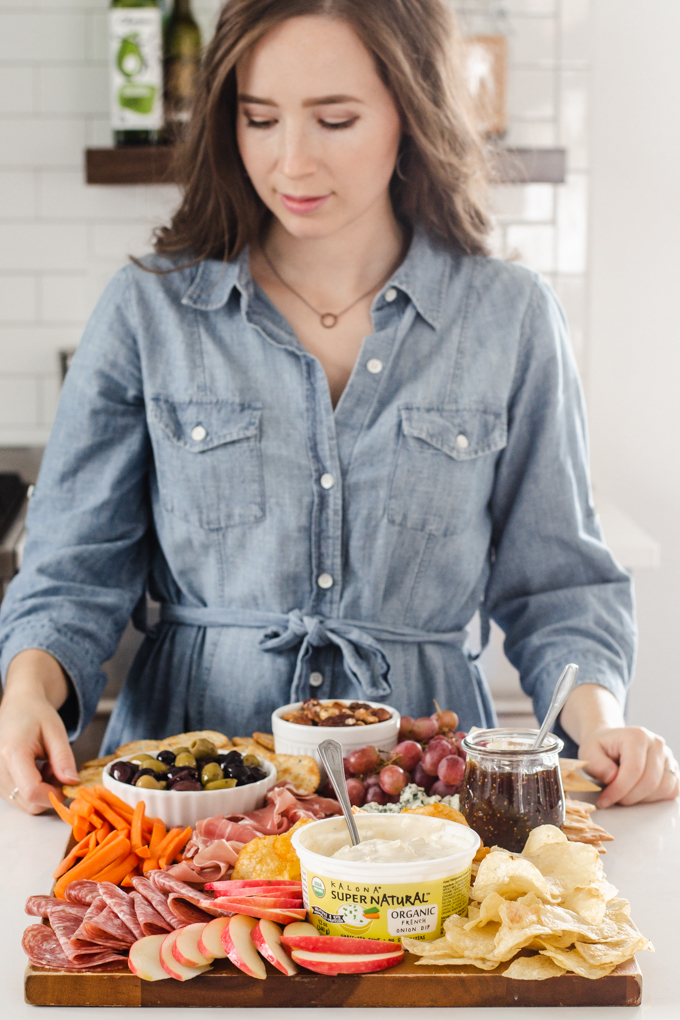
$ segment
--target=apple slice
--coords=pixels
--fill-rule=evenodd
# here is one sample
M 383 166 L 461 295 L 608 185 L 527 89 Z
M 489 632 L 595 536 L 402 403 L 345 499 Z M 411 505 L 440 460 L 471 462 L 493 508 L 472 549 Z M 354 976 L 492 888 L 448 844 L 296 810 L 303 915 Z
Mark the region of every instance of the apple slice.
M 218 958 L 226 958 L 226 952 L 223 946 L 221 938 L 223 930 L 229 922 L 229 917 L 217 917 L 205 924 L 198 946 L 198 951 L 207 957 Z
M 353 954 L 312 952 L 304 950 L 293 950 L 292 955 L 294 961 L 307 969 L 325 975 L 332 976 L 343 973 L 362 973 L 377 971 L 395 966 L 401 962 L 404 954 L 403 950 L 399 953 L 379 953 Z
M 258 896 L 232 896 L 227 898 L 223 897 L 214 901 L 215 903 L 228 899 L 228 902 L 236 907 L 249 906 L 260 907 L 264 909 L 274 909 L 278 910 L 297 909 L 302 908 L 303 901 L 301 897 L 293 898 L 264 897 Z M 234 912 L 241 912 L 237 908 Z
M 172 948 L 172 953 L 175 959 L 181 964 L 188 967 L 195 967 L 202 966 L 212 963 L 214 958 L 203 953 L 199 950 L 198 945 L 206 925 L 203 921 L 185 926 L 180 930 Z
M 246 897 L 248 898 L 256 896 L 280 899 L 294 899 L 301 900 L 303 896 L 301 887 L 283 887 L 260 885 L 247 888 L 224 891 L 216 890 L 216 897 L 233 899 Z
M 306 921 L 295 921 L 286 925 L 283 931 L 283 937 L 293 937 L 301 935 L 317 936 L 318 932 L 314 925 Z
M 281 930 L 278 925 L 262 918 L 251 931 L 251 939 L 260 954 L 288 977 L 298 972 L 298 968 L 281 944 Z
M 236 904 L 231 900 L 221 898 L 213 901 L 214 906 L 232 913 L 270 920 L 284 925 L 292 921 L 305 920 L 307 915 L 304 907 L 279 909 L 275 908 L 263 908 L 242 903 Z
M 236 914 L 228 919 L 228 923 L 222 931 L 222 943 L 228 957 L 234 965 L 250 976 L 259 979 L 266 979 L 266 968 L 251 938 L 251 931 L 256 926 L 256 922 L 253 918 L 239 914 Z
M 154 981 L 168 979 L 169 976 L 161 964 L 160 955 L 161 946 L 166 937 L 164 933 L 144 937 L 135 942 L 130 948 L 128 960 L 129 969 L 136 975 L 146 981 Z
M 404 950 L 401 943 L 350 937 L 320 935 L 316 930 L 313 935 L 306 933 L 296 936 L 283 934 L 282 943 L 286 948 L 313 952 L 330 953 L 338 953 L 346 955 L 387 954 L 392 953 L 403 954 Z
M 166 935 L 160 948 L 160 961 L 163 968 L 169 976 L 177 980 L 182 981 L 189 980 L 213 968 L 210 964 L 202 966 L 195 966 L 187 967 L 176 960 L 173 954 L 174 945 L 181 929 L 177 929 Z
M 293 887 L 301 888 L 301 880 L 278 880 L 252 879 L 250 880 L 226 880 L 209 883 L 204 886 L 204 890 L 208 891 L 212 890 L 216 893 L 228 893 L 240 890 L 258 887 L 276 888 Z

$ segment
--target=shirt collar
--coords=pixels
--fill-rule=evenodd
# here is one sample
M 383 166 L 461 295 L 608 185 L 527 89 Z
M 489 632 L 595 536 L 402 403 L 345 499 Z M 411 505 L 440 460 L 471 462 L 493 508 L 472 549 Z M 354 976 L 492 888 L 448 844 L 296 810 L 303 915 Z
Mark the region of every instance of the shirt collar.
M 391 287 L 400 289 L 410 298 L 420 315 L 435 329 L 441 324 L 442 307 L 451 267 L 451 253 L 435 245 L 421 229 L 416 229 L 408 252 L 403 262 L 382 289 L 375 301 L 382 302 L 386 291 Z M 249 250 L 247 246 L 233 262 L 205 260 L 200 263 L 193 280 L 182 299 L 182 303 L 204 311 L 213 311 L 225 306 L 234 288 L 251 298 L 254 288 L 249 266 Z

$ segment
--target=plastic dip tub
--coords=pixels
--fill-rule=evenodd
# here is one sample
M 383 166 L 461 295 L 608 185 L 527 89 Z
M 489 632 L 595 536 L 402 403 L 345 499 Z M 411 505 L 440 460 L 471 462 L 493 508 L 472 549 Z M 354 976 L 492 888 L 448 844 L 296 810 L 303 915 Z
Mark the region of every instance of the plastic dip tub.
M 443 923 L 452 913 L 465 914 L 468 906 L 471 862 L 480 844 L 479 836 L 471 829 L 459 823 L 427 816 L 403 814 L 359 814 L 355 818 L 362 842 L 369 839 L 406 840 L 451 831 L 458 846 L 449 856 L 403 863 L 387 863 L 342 860 L 331 855 L 351 842 L 344 818 L 335 817 L 305 825 L 294 834 L 292 841 L 301 863 L 303 898 L 312 923 L 324 935 L 350 936 L 399 942 L 404 935 L 426 941 L 441 937 Z

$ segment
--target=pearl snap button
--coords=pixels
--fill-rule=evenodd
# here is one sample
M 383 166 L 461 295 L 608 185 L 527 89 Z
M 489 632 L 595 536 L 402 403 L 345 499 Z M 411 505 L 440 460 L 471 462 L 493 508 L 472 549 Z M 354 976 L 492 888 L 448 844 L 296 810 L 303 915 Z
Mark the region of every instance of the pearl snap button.
M 391 303 L 396 299 L 397 295 L 397 290 L 393 287 L 391 287 L 386 290 L 384 297 L 385 301 Z
M 463 450 L 467 449 L 469 446 L 469 440 L 465 435 L 461 433 L 456 438 L 455 442 L 458 449 Z
M 333 586 L 334 582 L 333 576 L 328 573 L 323 573 L 318 577 L 317 582 L 318 586 L 323 589 L 329 589 Z
M 327 490 L 332 488 L 335 483 L 334 477 L 329 473 L 324 473 L 320 479 L 320 483 L 323 488 Z
M 320 687 L 323 683 L 323 674 L 319 672 L 311 672 L 309 679 L 310 686 L 315 687 Z
M 199 424 L 194 427 L 191 432 L 191 438 L 196 442 L 201 442 L 206 438 L 207 434 L 205 427 Z
M 383 368 L 383 364 L 380 360 L 376 358 L 372 358 L 367 362 L 366 367 L 368 371 L 372 374 L 377 374 L 381 372 Z

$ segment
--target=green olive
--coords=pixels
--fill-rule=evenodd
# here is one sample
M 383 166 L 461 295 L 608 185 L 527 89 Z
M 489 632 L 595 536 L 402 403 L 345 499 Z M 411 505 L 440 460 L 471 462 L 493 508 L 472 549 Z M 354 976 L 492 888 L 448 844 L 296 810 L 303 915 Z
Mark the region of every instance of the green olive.
M 157 780 L 155 777 L 148 775 L 143 775 L 136 781 L 135 786 L 137 787 L 154 790 L 159 789 L 165 789 L 168 783 Z
M 171 749 L 175 756 L 184 753 L 190 753 L 189 747 L 182 745 Z
M 187 766 L 194 768 L 196 767 L 196 759 L 193 754 L 187 751 L 176 755 L 175 762 L 175 767 Z
M 144 753 L 138 753 L 129 759 L 132 763 L 140 764 L 144 763 L 145 767 L 148 761 L 156 761 L 151 755 Z
M 209 783 L 221 780 L 224 778 L 222 769 L 219 764 L 215 762 L 212 762 L 205 765 L 201 772 L 201 783 L 205 786 Z
M 261 767 L 261 762 L 255 755 L 251 754 L 246 754 L 243 759 L 243 765 L 247 767 Z
M 233 778 L 223 779 L 209 782 L 204 785 L 204 790 L 212 790 L 234 788 L 237 784 L 237 780 Z
M 145 768 L 151 768 L 154 772 L 159 773 L 163 773 L 167 772 L 169 767 L 162 762 L 156 759 L 152 758 L 152 759 L 143 763 Z
M 203 738 L 199 738 L 190 744 L 190 750 L 196 759 L 217 759 L 217 750 L 213 743 Z

